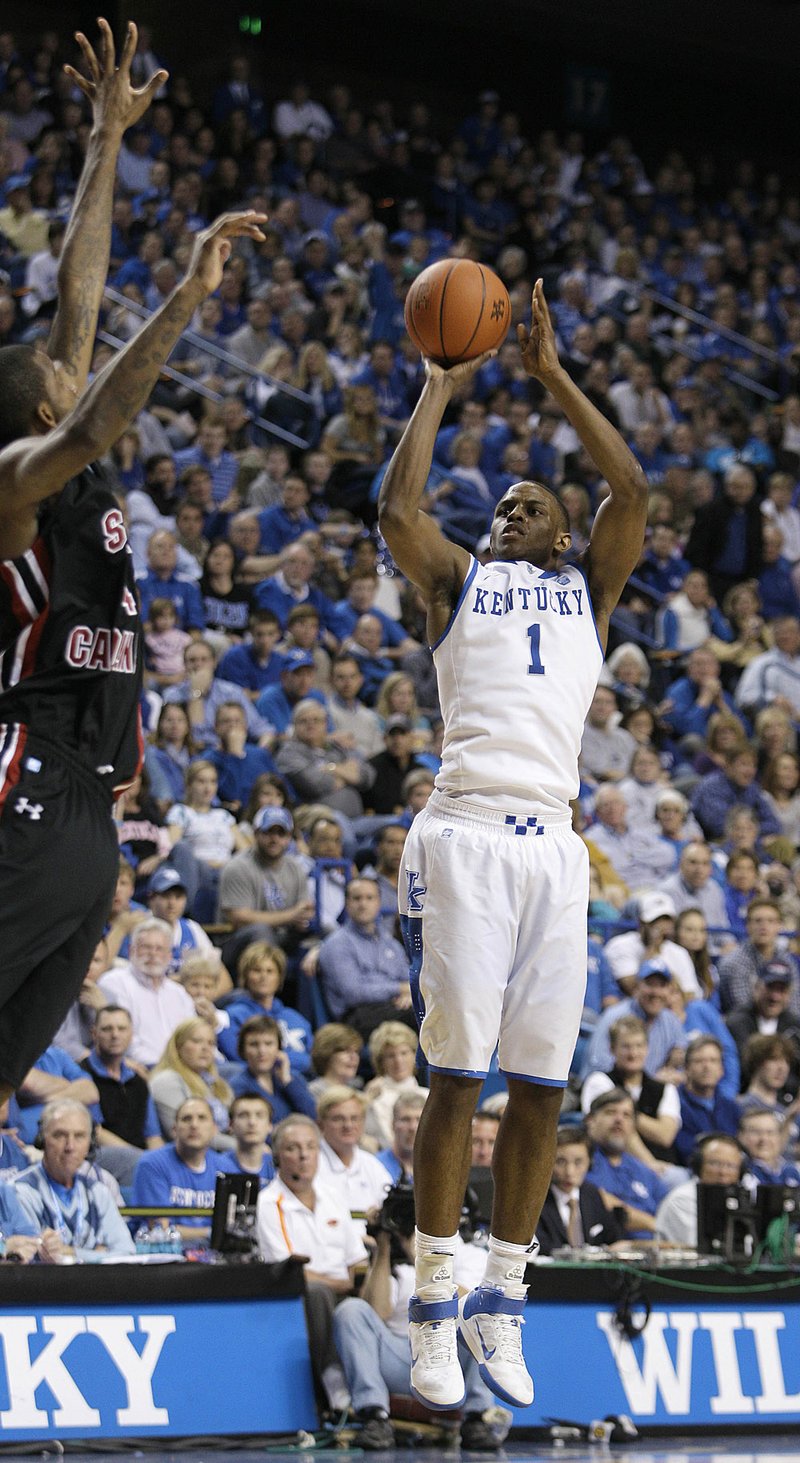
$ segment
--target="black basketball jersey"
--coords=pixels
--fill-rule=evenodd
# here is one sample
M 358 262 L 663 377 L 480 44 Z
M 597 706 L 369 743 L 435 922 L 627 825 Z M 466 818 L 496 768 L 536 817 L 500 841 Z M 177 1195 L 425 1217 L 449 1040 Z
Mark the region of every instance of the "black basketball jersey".
M 30 550 L 12 560 L 0 561 L 0 795 L 21 756 L 28 736 L 38 734 L 69 752 L 113 791 L 126 786 L 140 769 L 143 749 L 139 702 L 142 676 L 141 633 L 131 557 L 123 515 L 100 469 L 91 466 L 39 509 L 39 533 Z

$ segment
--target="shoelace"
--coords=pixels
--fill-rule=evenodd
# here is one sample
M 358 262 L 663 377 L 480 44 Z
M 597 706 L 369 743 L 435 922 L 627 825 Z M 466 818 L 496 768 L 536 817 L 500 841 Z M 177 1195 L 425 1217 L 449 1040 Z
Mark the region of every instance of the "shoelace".
M 525 1322 L 518 1316 L 500 1315 L 480 1315 L 480 1330 L 485 1346 L 494 1347 L 500 1360 L 517 1365 L 525 1365 L 522 1349 L 521 1336 L 521 1326 Z
M 457 1341 L 457 1333 L 455 1321 L 428 1321 L 417 1323 L 417 1338 L 419 1345 L 419 1351 L 425 1364 L 434 1367 L 452 1365 Z

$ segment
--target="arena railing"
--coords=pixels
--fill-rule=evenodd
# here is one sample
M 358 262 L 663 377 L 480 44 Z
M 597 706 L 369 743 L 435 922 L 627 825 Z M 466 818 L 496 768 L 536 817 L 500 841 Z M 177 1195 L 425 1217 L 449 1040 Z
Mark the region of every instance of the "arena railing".
M 189 329 L 183 332 L 180 338 L 208 356 L 234 369 L 237 373 L 270 383 L 278 392 L 313 407 L 313 400 L 309 394 L 287 383 L 278 381 L 224 348 Z M 224 395 L 184 374 L 176 367 L 167 365 L 162 368 L 162 374 L 195 394 L 219 404 L 226 399 Z M 252 416 L 252 423 L 264 431 L 304 451 L 309 449 L 311 442 L 264 418 Z M 105 297 L 145 321 L 154 313 L 107 285 L 104 291 Z M 117 350 L 121 349 L 128 343 L 104 329 L 97 332 L 97 339 Z

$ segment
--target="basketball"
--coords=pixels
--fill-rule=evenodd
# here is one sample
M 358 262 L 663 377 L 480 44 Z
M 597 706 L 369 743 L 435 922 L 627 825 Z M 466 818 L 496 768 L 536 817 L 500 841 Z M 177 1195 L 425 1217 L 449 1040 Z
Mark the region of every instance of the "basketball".
M 508 291 L 498 276 L 486 266 L 467 259 L 446 259 L 427 267 L 411 285 L 405 303 L 405 323 L 409 335 L 422 354 L 446 368 L 474 358 L 501 345 L 509 329 L 511 313 Z

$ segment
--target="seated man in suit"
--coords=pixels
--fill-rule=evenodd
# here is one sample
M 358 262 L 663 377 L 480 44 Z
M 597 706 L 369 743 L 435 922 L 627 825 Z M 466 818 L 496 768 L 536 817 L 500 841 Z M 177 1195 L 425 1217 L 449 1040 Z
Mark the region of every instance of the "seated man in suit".
M 582 1126 L 564 1125 L 558 1128 L 556 1153 L 550 1187 L 543 1206 L 536 1232 L 541 1254 L 549 1255 L 556 1249 L 568 1245 L 576 1249 L 586 1245 L 610 1245 L 624 1238 L 624 1228 L 615 1211 L 607 1207 L 597 1187 L 586 1179 L 590 1164 L 590 1146 L 588 1137 Z

